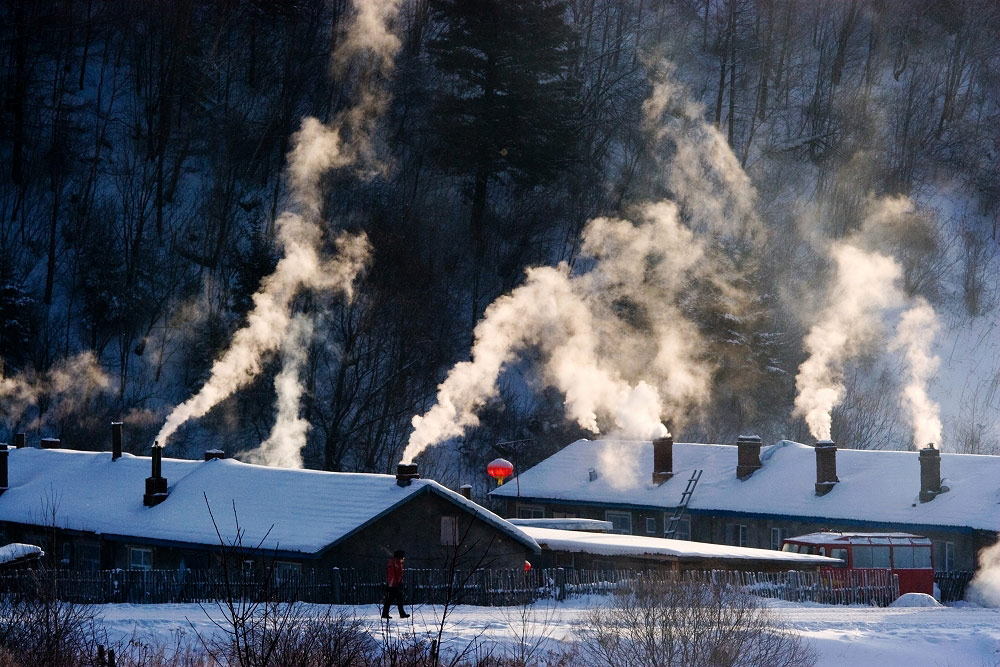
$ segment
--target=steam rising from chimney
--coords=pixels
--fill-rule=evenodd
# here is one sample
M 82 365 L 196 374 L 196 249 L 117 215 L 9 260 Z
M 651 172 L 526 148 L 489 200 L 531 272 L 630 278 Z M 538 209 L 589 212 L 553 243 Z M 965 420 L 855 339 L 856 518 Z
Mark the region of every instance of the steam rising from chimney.
M 711 258 L 706 246 L 681 219 L 676 202 L 666 200 L 637 206 L 631 220 L 599 217 L 589 222 L 582 235 L 580 271 L 574 272 L 565 264 L 527 269 L 525 283 L 490 304 L 475 330 L 471 361 L 458 363 L 439 386 L 436 404 L 427 412 L 412 419 L 414 429 L 401 459 L 408 462 L 429 446 L 459 435 L 479 422 L 475 412 L 498 393 L 498 375 L 527 348 L 539 349 L 542 380 L 562 393 L 567 416 L 594 434 L 608 427 L 623 437 L 650 439 L 667 433 L 660 416 L 668 413 L 677 421 L 688 409 L 707 400 L 712 369 L 697 328 L 678 307 L 679 298 L 693 278 L 711 282 L 736 303 L 740 300 L 723 267 Z M 669 143 L 678 156 L 666 169 L 672 191 L 696 225 L 716 235 L 744 233 L 757 222 L 753 212 L 754 192 L 722 136 L 703 122 L 700 106 L 687 101 L 666 67 L 657 73 L 653 93 L 644 106 L 647 126 L 656 142 Z
M 881 312 L 903 300 L 897 284 L 902 274 L 901 268 L 891 257 L 863 250 L 849 243 L 837 243 L 830 250 L 836 265 L 836 276 L 827 296 L 827 304 L 805 338 L 804 345 L 809 355 L 800 367 L 796 379 L 797 393 L 794 414 L 804 417 L 812 436 L 818 440 L 831 440 L 832 411 L 845 396 L 842 375 L 845 362 L 878 333 L 882 321 Z
M 914 446 L 918 449 L 932 443 L 941 444 L 942 428 L 938 404 L 929 398 L 926 391 L 927 384 L 939 366 L 940 360 L 930 352 L 932 343 L 939 326 L 934 309 L 924 298 L 918 297 L 913 306 L 902 315 L 893 343 L 893 348 L 904 351 L 909 371 L 909 380 L 903 390 L 903 398 L 909 410 L 914 433 Z
M 315 118 L 304 119 L 288 156 L 288 170 L 293 210 L 283 212 L 277 220 L 278 240 L 284 252 L 273 273 L 265 278 L 253 298 L 254 305 L 243 328 L 237 331 L 229 348 L 213 365 L 210 378 L 197 394 L 172 410 L 156 439 L 163 445 L 186 420 L 199 417 L 258 375 L 266 357 L 282 346 L 284 367 L 279 375 L 278 406 L 279 422 L 262 452 L 271 452 L 276 458 L 262 455 L 264 463 L 302 465 L 297 448 L 305 443 L 305 431 L 297 419 L 298 401 L 303 389 L 295 385 L 308 341 L 304 326 L 293 325 L 292 300 L 301 289 L 338 292 L 349 300 L 353 294 L 353 282 L 370 258 L 370 246 L 366 236 L 341 233 L 335 238 L 336 254 L 328 257 L 323 250 L 321 177 L 328 171 L 370 161 L 373 155 L 370 140 L 372 126 L 385 105 L 385 96 L 371 90 L 362 90 L 356 105 L 339 115 L 328 127 Z M 398 9 L 398 0 L 354 0 L 355 14 L 333 56 L 333 68 L 341 71 L 359 55 L 370 54 L 383 69 L 390 69 L 400 43 L 387 27 Z
M 969 601 L 988 607 L 1000 607 L 1000 540 L 998 543 L 981 550 L 978 556 L 979 568 L 970 584 L 969 591 L 966 597 Z
M 300 417 L 300 403 L 304 388 L 300 381 L 300 374 L 308 359 L 309 342 L 313 339 L 314 329 L 311 320 L 301 314 L 294 317 L 289 328 L 288 336 L 282 344 L 283 366 L 274 383 L 277 399 L 278 414 L 270 435 L 256 450 L 247 453 L 242 457 L 251 462 L 282 467 L 301 468 L 303 463 L 301 454 L 310 426 L 307 420 Z

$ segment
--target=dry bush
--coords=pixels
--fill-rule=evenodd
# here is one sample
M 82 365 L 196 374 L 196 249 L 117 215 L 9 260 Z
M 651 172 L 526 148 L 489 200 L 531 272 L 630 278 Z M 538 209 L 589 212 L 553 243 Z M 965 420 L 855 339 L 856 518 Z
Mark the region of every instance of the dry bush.
M 7 592 L 0 596 L 0 648 L 4 653 L 0 654 L 0 665 L 11 664 L 20 667 L 73 667 L 88 665 L 96 650 L 96 612 L 92 606 L 62 601 L 57 598 L 53 583 L 45 570 L 37 570 L 27 579 L 23 590 Z
M 815 664 L 815 654 L 801 638 L 787 632 L 757 598 L 733 588 L 679 582 L 652 585 L 616 595 L 608 606 L 594 609 L 581 635 L 579 664 L 615 667 L 803 667 Z

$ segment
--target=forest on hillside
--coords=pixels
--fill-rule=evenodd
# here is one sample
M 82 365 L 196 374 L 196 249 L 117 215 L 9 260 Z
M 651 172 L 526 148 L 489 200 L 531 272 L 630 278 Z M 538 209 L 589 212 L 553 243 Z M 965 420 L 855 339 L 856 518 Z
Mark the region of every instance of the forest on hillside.
M 1000 5 L 992 0 L 401 0 L 391 27 L 402 43 L 392 68 L 330 65 L 352 10 L 349 0 L 151 0 L 147 2 L 6 0 L 0 12 L 0 443 L 21 430 L 83 449 L 107 448 L 109 421 L 125 420 L 127 450 L 145 453 L 170 409 L 197 391 L 253 305 L 253 294 L 282 256 L 275 230 L 288 198 L 287 157 L 304 116 L 330 123 L 373 85 L 388 92 L 372 127 L 367 168 L 333 171 L 322 179 L 324 242 L 332 253 L 338 231 L 365 232 L 372 254 L 351 299 L 321 289 L 298 292 L 291 307 L 311 329 L 302 361 L 301 417 L 308 425 L 304 465 L 329 470 L 388 471 L 399 461 L 416 416 L 433 405 L 438 385 L 455 363 L 468 360 L 476 323 L 497 298 L 524 283 L 526 267 L 587 264 L 584 230 L 594 218 L 626 216 L 645 202 L 673 197 L 691 230 L 712 202 L 684 197 L 685 179 L 713 178 L 675 167 L 688 156 L 648 125 L 648 103 L 658 77 L 669 74 L 700 122 L 723 136 L 753 193 L 754 236 L 707 234 L 712 260 L 739 290 L 739 301 L 695 270 L 668 308 L 693 323 L 711 373 L 706 397 L 667 414 L 668 426 L 680 441 L 731 442 L 741 433 L 805 441 L 810 434 L 792 408 L 807 335 L 832 277 L 828 242 L 860 234 L 877 201 L 907 201 L 877 246 L 900 264 L 905 295 L 926 299 L 942 323 L 936 339 L 944 357 L 939 391 L 946 451 L 1000 454 L 1000 331 Z M 480 422 L 426 463 L 442 481 L 459 479 L 501 453 L 529 465 L 588 432 L 566 417 L 563 397 L 540 378 L 530 349 L 503 374 L 498 392 L 480 409 Z M 842 447 L 911 448 L 914 444 L 899 397 L 901 366 L 878 337 L 844 366 L 844 397 L 833 413 L 833 438 Z M 199 456 L 203 448 L 248 451 L 268 437 L 274 418 L 278 352 L 249 384 L 176 433 L 170 454 Z M 642 335 L 652 306 L 621 299 L 613 305 L 622 327 Z

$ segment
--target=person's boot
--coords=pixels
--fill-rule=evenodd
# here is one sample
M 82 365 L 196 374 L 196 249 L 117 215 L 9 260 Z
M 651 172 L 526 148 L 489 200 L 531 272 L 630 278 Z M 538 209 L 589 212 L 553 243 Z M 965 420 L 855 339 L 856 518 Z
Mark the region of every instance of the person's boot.
M 403 619 L 408 618 L 409 618 L 410 615 L 405 612 L 406 611 L 400 610 L 399 613 L 399 618 Z

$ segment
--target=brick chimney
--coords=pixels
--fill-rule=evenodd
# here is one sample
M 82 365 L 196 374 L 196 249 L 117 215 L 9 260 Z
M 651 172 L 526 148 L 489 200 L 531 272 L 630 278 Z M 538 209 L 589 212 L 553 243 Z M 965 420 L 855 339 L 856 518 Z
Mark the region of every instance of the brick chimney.
M 929 502 L 947 489 L 941 487 L 940 460 L 940 451 L 931 446 L 919 450 L 921 488 L 919 498 L 921 503 Z
M 659 485 L 667 481 L 673 477 L 672 465 L 673 443 L 672 435 L 668 435 L 663 437 L 657 438 L 652 441 L 653 449 L 653 466 L 652 479 L 653 483 Z
M 61 443 L 60 439 L 56 438 L 42 438 L 40 442 L 41 449 L 57 449 L 61 447 Z
M 168 494 L 168 480 L 162 476 L 162 447 L 154 443 L 152 450 L 152 467 L 151 476 L 145 480 L 145 487 L 146 491 L 143 497 L 143 504 L 148 507 L 152 507 L 164 501 Z
M 222 460 L 226 458 L 224 451 L 219 449 L 210 449 L 204 451 L 204 461 L 217 460 Z
M 737 438 L 738 460 L 736 473 L 739 480 L 744 480 L 750 477 L 754 472 L 763 466 L 760 459 L 761 439 L 759 436 L 751 435 L 742 435 Z
M 396 482 L 398 486 L 402 487 L 409 486 L 414 478 L 419 480 L 420 476 L 418 472 L 417 464 L 407 464 L 401 463 L 397 465 Z
M 0 443 L 0 496 L 9 488 L 8 469 L 8 460 L 9 450 L 6 443 Z
M 14 435 L 14 440 L 13 444 L 14 448 L 24 448 L 26 445 L 26 433 L 18 433 Z
M 460 492 L 463 497 L 471 501 L 472 485 L 468 484 L 463 484 L 460 488 Z
M 122 422 L 111 422 L 112 440 L 112 461 L 116 461 L 122 457 L 123 445 L 123 435 L 122 430 L 123 426 Z
M 817 496 L 822 496 L 830 492 L 839 480 L 836 471 L 836 454 L 837 448 L 834 442 L 830 440 L 820 440 L 815 443 L 816 467 L 816 477 L 815 492 Z

